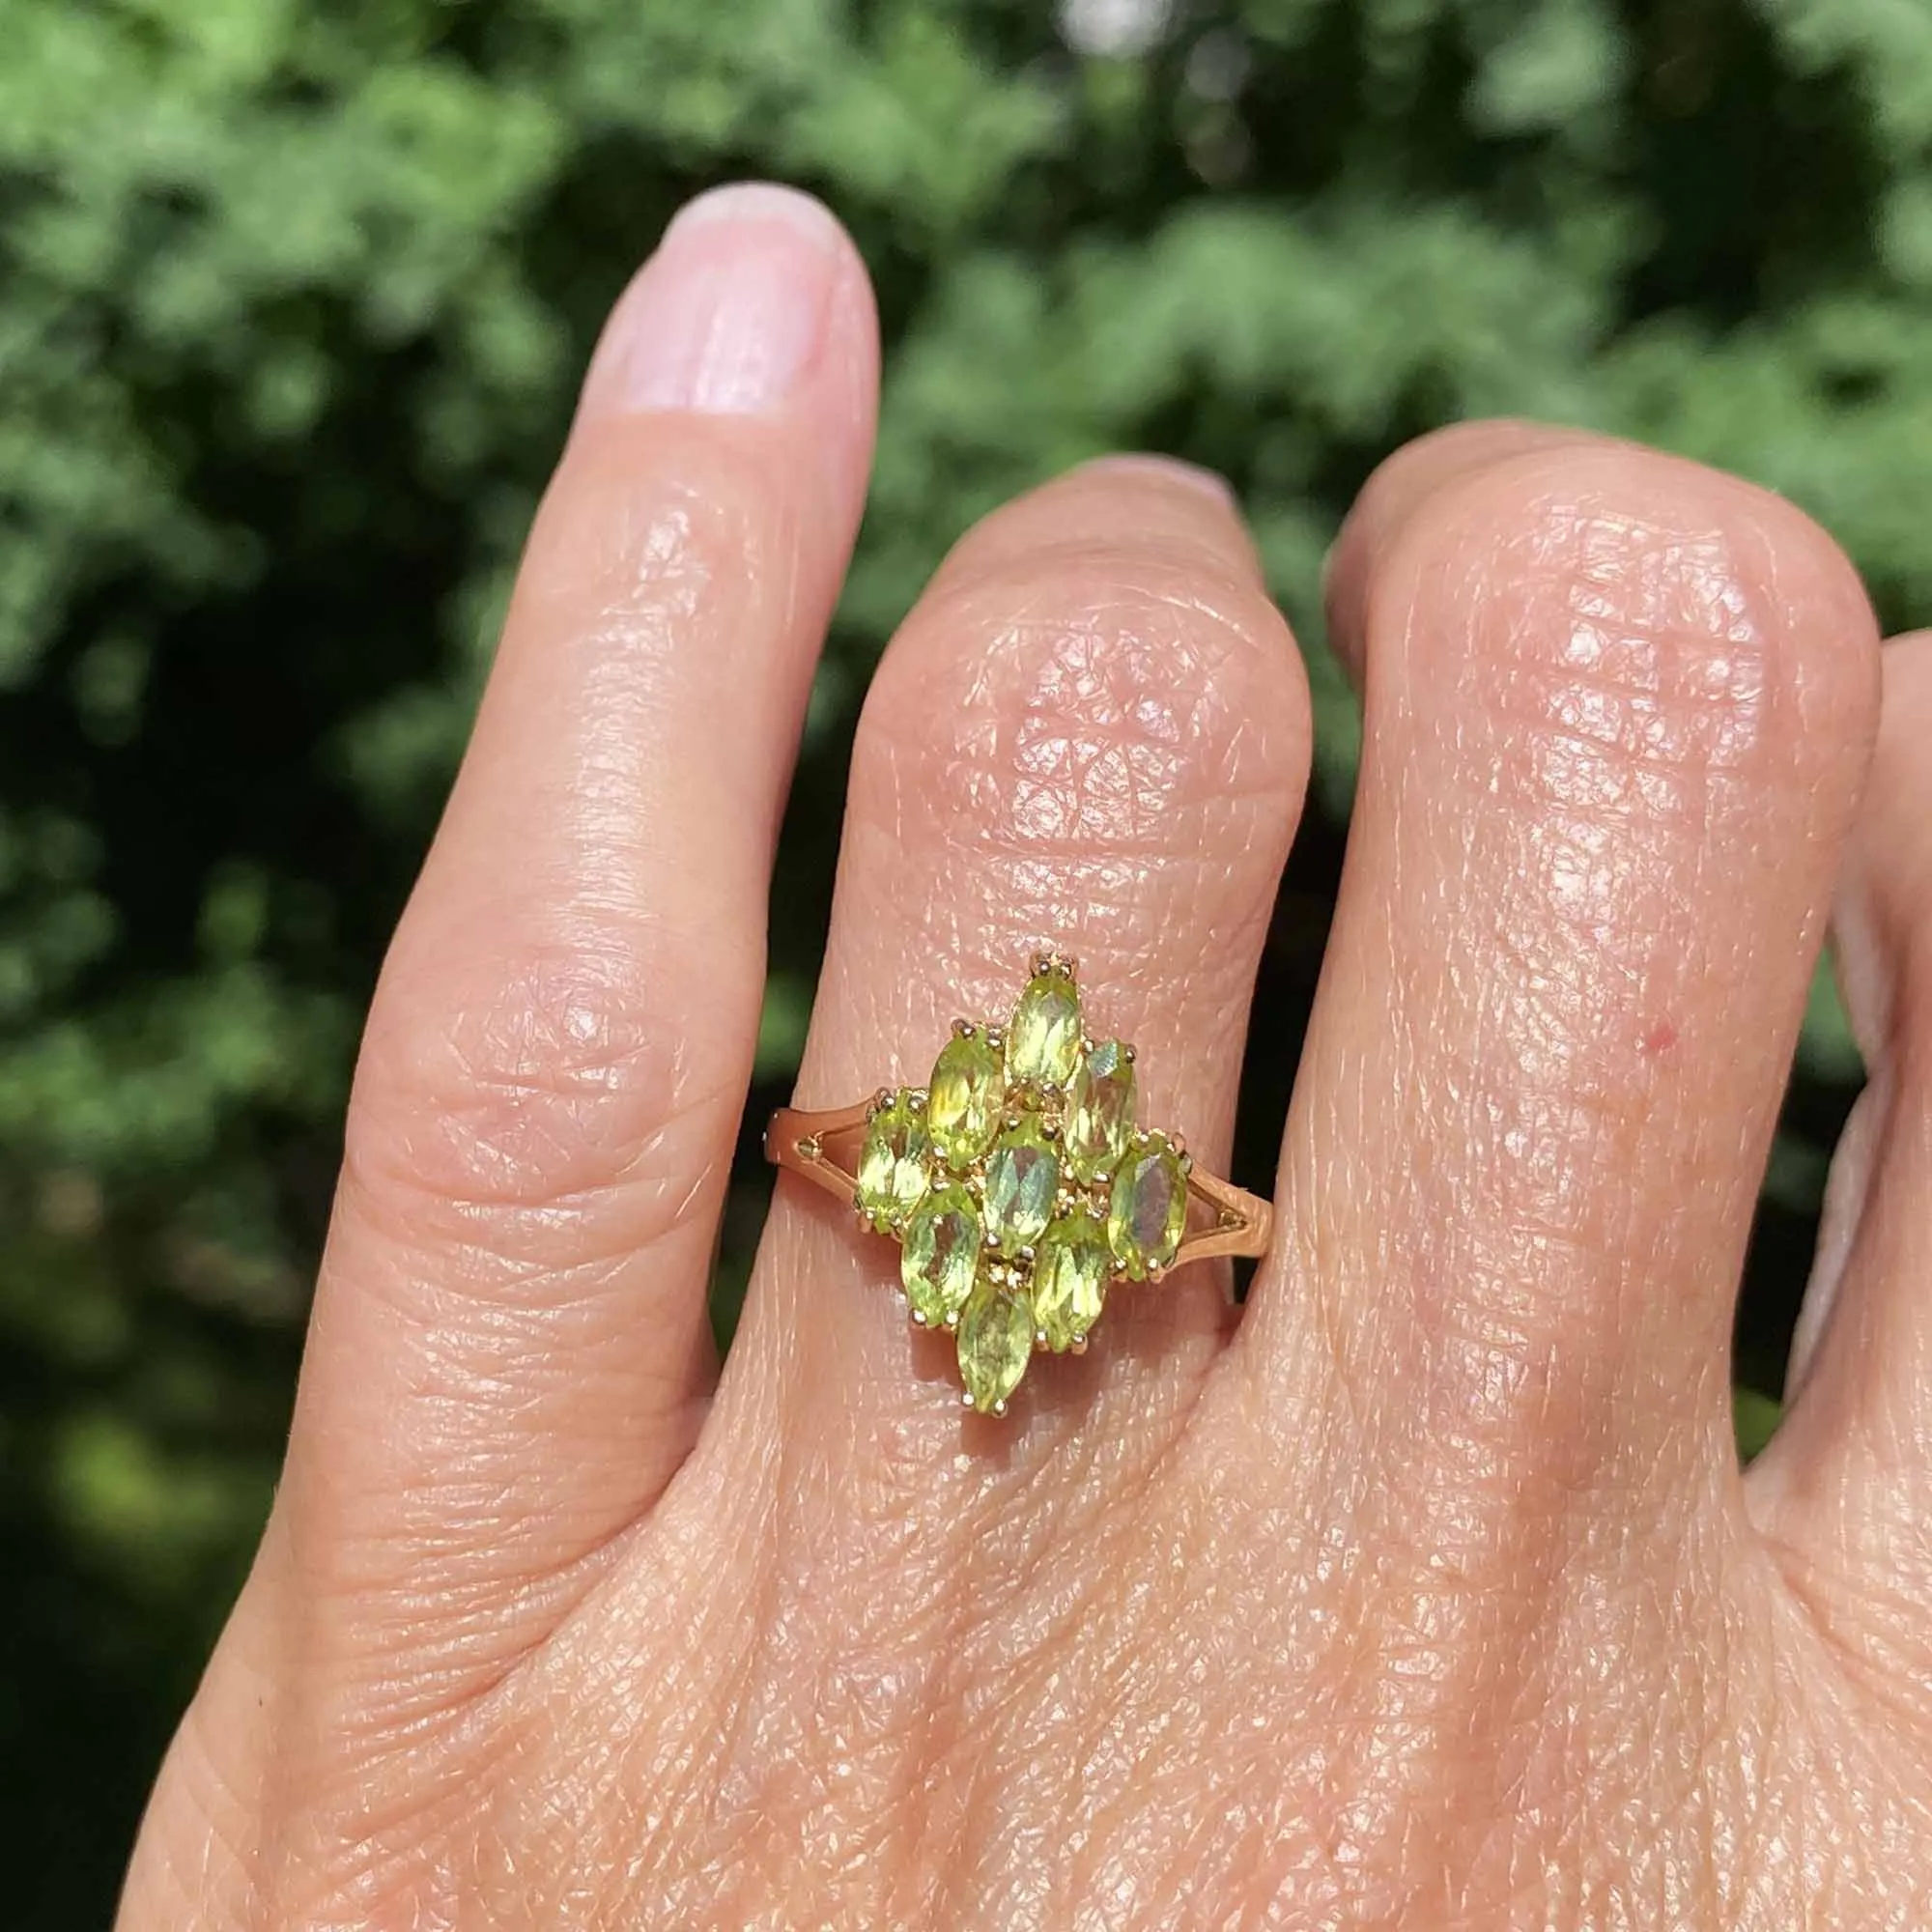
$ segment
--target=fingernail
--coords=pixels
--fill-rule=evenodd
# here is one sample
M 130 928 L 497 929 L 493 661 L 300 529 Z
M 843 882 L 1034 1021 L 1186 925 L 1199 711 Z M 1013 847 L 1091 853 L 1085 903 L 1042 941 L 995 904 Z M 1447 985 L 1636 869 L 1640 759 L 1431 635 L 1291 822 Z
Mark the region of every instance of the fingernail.
M 1237 507 L 1236 494 L 1227 479 L 1213 470 L 1175 457 L 1151 453 L 1133 453 L 1097 458 L 1085 466 L 1088 470 L 1124 474 L 1140 473 L 1188 488 L 1214 498 L 1227 507 Z
M 782 408 L 810 371 L 824 341 L 830 298 L 841 260 L 841 231 L 827 210 L 805 193 L 767 184 L 742 184 L 712 190 L 690 202 L 669 225 L 657 250 L 623 296 L 599 346 L 583 389 L 585 412 L 611 413 L 677 410 L 750 416 Z

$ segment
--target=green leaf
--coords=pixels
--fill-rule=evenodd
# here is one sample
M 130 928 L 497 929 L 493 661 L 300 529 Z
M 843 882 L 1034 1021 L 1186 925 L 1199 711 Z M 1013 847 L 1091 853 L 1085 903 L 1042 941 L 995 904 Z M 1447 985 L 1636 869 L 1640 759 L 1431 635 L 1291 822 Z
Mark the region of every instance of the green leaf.
M 1774 1399 L 1752 1389 L 1738 1387 L 1733 1391 L 1734 1428 L 1740 1456 L 1747 1462 L 1759 1454 L 1768 1443 L 1781 1417 L 1781 1405 Z
M 1815 1079 L 1843 1085 L 1857 1084 L 1864 1078 L 1863 1063 L 1839 990 L 1830 952 L 1819 958 L 1810 984 L 1799 1049 L 1799 1065 Z

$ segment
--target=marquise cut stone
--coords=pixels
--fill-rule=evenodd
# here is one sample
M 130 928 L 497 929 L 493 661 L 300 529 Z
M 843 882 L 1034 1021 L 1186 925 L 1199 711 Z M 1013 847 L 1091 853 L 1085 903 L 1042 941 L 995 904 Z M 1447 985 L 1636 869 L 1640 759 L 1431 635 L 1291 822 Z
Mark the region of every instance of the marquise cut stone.
M 1081 1020 L 1078 995 L 1072 977 L 1062 969 L 1036 974 L 1020 995 L 1009 1031 L 1005 1055 L 1009 1083 L 1065 1087 L 1072 1077 L 1081 1054 Z
M 1085 1336 L 1101 1315 L 1113 1259 L 1105 1231 L 1093 1214 L 1078 1210 L 1051 1224 L 1037 1244 L 1032 1279 L 1035 1326 L 1052 1350 L 1061 1352 Z
M 856 1175 L 858 1204 L 881 1233 L 900 1226 L 925 1191 L 930 1142 L 922 1104 L 909 1090 L 901 1090 L 874 1114 L 867 1128 Z
M 973 1198 L 964 1186 L 951 1183 L 926 1195 L 906 1225 L 901 1257 L 901 1279 L 911 1307 L 929 1326 L 942 1326 L 958 1317 L 973 1290 L 980 1258 L 981 1225 Z
M 1007 1285 L 982 1278 L 964 1306 L 957 1331 L 957 1357 L 963 1386 L 977 1410 L 992 1413 L 1009 1397 L 1024 1376 L 1033 1347 L 1034 1317 L 1025 1294 Z
M 1059 1158 L 1037 1119 L 1027 1117 L 1000 1136 L 986 1164 L 984 1187 L 985 1229 L 1002 1254 L 1010 1255 L 1037 1240 L 1052 1218 L 1059 1186 Z
M 1068 1093 L 1065 1141 L 1068 1164 L 1078 1178 L 1086 1181 L 1111 1173 L 1126 1149 L 1133 1130 L 1136 1082 L 1133 1063 L 1123 1042 L 1112 1040 L 1099 1043 L 1083 1057 L 1073 1074 Z
M 928 1086 L 927 1122 L 933 1143 L 951 1166 L 963 1170 L 987 1151 L 998 1128 L 1004 1097 L 1002 1057 L 981 1035 L 954 1036 L 939 1053 Z
M 1184 1232 L 1187 1209 L 1187 1181 L 1179 1156 L 1156 1138 L 1151 1145 L 1130 1151 L 1117 1168 L 1111 1190 L 1107 1228 L 1109 1244 L 1128 1276 L 1143 1280 L 1151 1270 L 1167 1266 L 1173 1261 Z

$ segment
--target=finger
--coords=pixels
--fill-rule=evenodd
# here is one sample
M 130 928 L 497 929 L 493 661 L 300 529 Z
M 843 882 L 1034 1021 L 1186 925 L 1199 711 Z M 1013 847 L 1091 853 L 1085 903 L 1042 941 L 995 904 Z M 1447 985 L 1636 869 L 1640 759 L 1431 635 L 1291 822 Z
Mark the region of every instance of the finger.
M 1403 449 L 1400 460 L 1382 463 L 1364 484 L 1327 562 L 1324 586 L 1330 644 L 1359 691 L 1364 675 L 1363 652 L 1369 622 L 1370 590 L 1386 580 L 1382 566 L 1391 548 L 1406 529 L 1413 513 L 1462 479 L 1481 474 L 1510 456 L 1603 441 L 1571 429 L 1511 418 L 1455 424 L 1420 439 Z
M 1225 1162 L 1254 970 L 1306 781 L 1309 720 L 1302 668 L 1226 495 L 1166 466 L 1116 461 L 1088 467 L 999 512 L 959 545 L 882 662 L 858 735 L 827 963 L 798 1092 L 805 1107 L 843 1105 L 888 1082 L 923 1083 L 953 1017 L 1009 1012 L 1034 951 L 1056 947 L 1077 957 L 1088 1031 L 1138 1046 L 1139 1120 L 1179 1132 L 1210 1169 Z M 952 1463 L 975 1419 L 962 1416 L 952 1340 L 915 1332 L 897 1293 L 898 1250 L 788 1178 L 781 1185 L 721 1399 L 820 1455 L 860 1460 L 853 1481 Z M 1005 1423 L 981 1423 L 1024 1467 L 1027 1444 L 1078 1415 L 1096 1445 L 1160 1428 L 1216 1350 L 1228 1318 L 1224 1275 L 1203 1266 L 1115 1295 L 1085 1357 L 1037 1355 Z
M 1318 1412 L 1348 1417 L 1372 1466 L 1459 1471 L 1504 1504 L 1526 1482 L 1625 1469 L 1642 1497 L 1671 1466 L 1728 1467 L 1727 1339 L 1735 1279 L 1839 847 L 1863 770 L 1874 702 L 1872 622 L 1857 580 L 1828 538 L 1779 498 L 1687 463 L 1599 440 L 1531 440 L 1466 432 L 1457 464 L 1430 443 L 1397 458 L 1372 500 L 1404 501 L 1399 520 L 1346 534 L 1335 575 L 1364 625 L 1365 753 L 1342 894 L 1285 1143 L 1276 1264 L 1258 1281 L 1242 1350 L 1287 1429 Z
M 1788 1412 L 1773 1443 L 1750 1471 L 1753 1499 L 1790 1544 L 1812 1552 L 1822 1578 L 1912 1609 L 1910 1628 L 1922 1627 L 1922 1605 L 1932 1582 L 1932 774 L 1924 751 L 1932 736 L 1932 633 L 1890 642 L 1884 654 L 1884 708 L 1870 780 L 1850 850 L 1835 915 L 1840 978 L 1871 1076 L 1834 1160 L 1817 1263 L 1804 1301 L 1787 1386 Z M 1812 1597 L 1833 1609 L 1837 1590 L 1823 1586 Z M 1867 1616 L 1844 1620 L 1848 1629 L 1873 1630 Z
M 569 446 L 534 528 L 471 747 L 428 864 L 386 963 L 358 1071 L 342 1184 L 303 1378 L 282 1511 L 310 1575 L 468 1614 L 476 1603 L 599 1552 L 657 1492 L 691 1441 L 712 1372 L 704 1306 L 708 1261 L 754 1046 L 771 851 L 815 658 L 858 519 L 869 450 L 877 357 L 863 267 L 829 214 L 802 195 L 756 186 L 709 195 L 687 209 L 618 305 L 589 374 Z M 490 1645 L 471 1641 L 465 1667 L 490 1668 Z M 524 1591 L 548 1615 L 558 1598 Z

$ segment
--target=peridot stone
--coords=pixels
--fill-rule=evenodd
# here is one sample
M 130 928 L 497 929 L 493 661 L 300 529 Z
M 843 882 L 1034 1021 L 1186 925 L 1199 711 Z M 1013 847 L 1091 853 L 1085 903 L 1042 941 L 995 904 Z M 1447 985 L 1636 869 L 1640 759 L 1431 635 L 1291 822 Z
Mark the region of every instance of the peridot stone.
M 929 1325 L 940 1327 L 957 1317 L 973 1290 L 981 1248 L 981 1224 L 971 1195 L 964 1186 L 951 1183 L 926 1195 L 906 1224 L 901 1258 L 902 1280 L 911 1308 Z
M 926 1190 L 929 1140 L 922 1103 L 907 1090 L 900 1090 L 870 1120 L 862 1147 L 856 1178 L 858 1203 L 880 1233 L 899 1226 Z
M 1184 1232 L 1187 1209 L 1187 1183 L 1180 1162 L 1170 1147 L 1155 1138 L 1149 1146 L 1131 1151 L 1117 1167 L 1111 1190 L 1107 1228 L 1109 1245 L 1128 1275 L 1138 1280 L 1172 1262 Z
M 1047 1226 L 1053 1214 L 1059 1183 L 1059 1161 L 1055 1150 L 1046 1140 L 1037 1120 L 1028 1116 L 1000 1136 L 987 1162 L 983 1194 L 986 1231 L 1002 1254 L 1010 1255 L 1035 1241 Z
M 1134 1065 L 1123 1043 L 1114 1039 L 1098 1044 L 1082 1058 L 1073 1074 L 1068 1092 L 1065 1140 L 1067 1161 L 1073 1173 L 1084 1181 L 1111 1173 L 1127 1147 L 1133 1128 L 1136 1087 Z
M 975 1407 L 985 1414 L 998 1411 L 1025 1374 L 1033 1345 L 1034 1317 L 1025 1295 L 1005 1285 L 982 1279 L 973 1292 L 961 1315 L 957 1334 L 957 1355 L 962 1383 Z
M 1104 1229 L 1092 1213 L 1080 1209 L 1051 1224 L 1039 1240 L 1031 1279 L 1035 1327 L 1053 1350 L 1063 1351 L 1086 1335 L 1102 1312 L 1113 1259 Z
M 954 1036 L 939 1053 L 928 1087 L 927 1122 L 932 1141 L 944 1158 L 954 1168 L 965 1168 L 986 1151 L 998 1127 L 1004 1097 L 1004 1080 L 1000 1055 L 980 1035 Z
M 1062 969 L 1036 974 L 1022 992 L 1013 1014 L 1006 1044 L 1007 1080 L 1013 1085 L 1028 1083 L 1064 1087 L 1071 1078 L 1081 1054 L 1081 1023 L 1078 994 L 1071 977 Z

